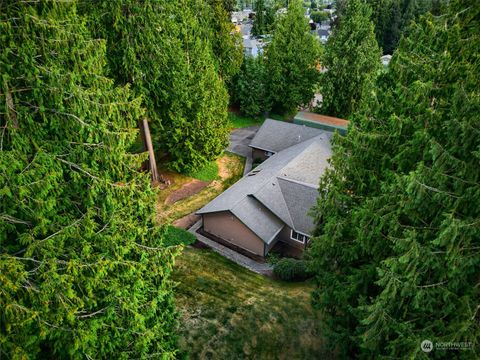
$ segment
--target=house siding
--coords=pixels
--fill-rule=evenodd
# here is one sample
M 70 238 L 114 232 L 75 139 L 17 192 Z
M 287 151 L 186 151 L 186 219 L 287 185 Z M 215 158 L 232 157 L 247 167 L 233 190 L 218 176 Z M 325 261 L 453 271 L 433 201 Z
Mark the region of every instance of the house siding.
M 278 240 L 279 240 L 288 244 L 292 246 L 293 247 L 303 250 L 306 248 L 306 245 L 294 240 L 290 238 L 292 228 L 285 226 L 281 231 L 278 236 Z
M 224 212 L 212 213 L 203 215 L 203 228 L 206 232 L 216 236 L 226 241 L 227 242 L 244 249 L 252 253 L 263 257 L 265 248 L 264 243 L 260 238 L 249 229 L 236 217 L 231 212 L 225 211 Z

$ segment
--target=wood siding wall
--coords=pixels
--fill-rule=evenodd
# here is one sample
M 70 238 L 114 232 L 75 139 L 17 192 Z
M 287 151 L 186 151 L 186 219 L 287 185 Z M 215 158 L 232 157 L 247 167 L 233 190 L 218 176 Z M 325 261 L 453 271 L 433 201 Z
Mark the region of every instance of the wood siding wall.
M 305 244 L 303 244 L 290 238 L 291 232 L 291 228 L 287 226 L 285 226 L 281 231 L 278 236 L 277 239 L 282 241 L 292 246 L 293 247 L 300 249 L 305 249 Z
M 237 218 L 231 213 L 227 211 L 222 212 L 212 213 L 203 215 L 203 227 L 205 231 L 218 237 L 222 238 L 222 239 L 257 255 L 264 256 L 264 242 L 255 234 L 249 229 Z

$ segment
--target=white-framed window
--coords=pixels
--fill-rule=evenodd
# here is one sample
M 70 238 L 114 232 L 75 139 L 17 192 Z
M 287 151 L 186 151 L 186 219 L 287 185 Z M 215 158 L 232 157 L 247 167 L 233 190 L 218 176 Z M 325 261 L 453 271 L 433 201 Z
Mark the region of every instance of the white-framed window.
M 307 235 L 300 233 L 297 232 L 292 229 L 291 232 L 291 239 L 304 244 L 308 242 L 310 238 Z

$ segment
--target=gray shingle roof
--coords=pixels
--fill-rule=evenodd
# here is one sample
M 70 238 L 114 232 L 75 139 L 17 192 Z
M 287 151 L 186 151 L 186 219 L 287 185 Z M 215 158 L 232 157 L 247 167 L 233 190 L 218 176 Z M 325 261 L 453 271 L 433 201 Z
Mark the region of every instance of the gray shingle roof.
M 308 210 L 315 204 L 319 180 L 328 165 L 327 160 L 331 154 L 331 148 L 330 143 L 331 133 L 318 130 L 319 135 L 282 150 L 268 159 L 223 193 L 202 208 L 196 213 L 201 214 L 223 211 L 230 211 L 263 240 L 268 245 L 285 224 L 297 231 L 307 234 L 312 230 L 313 223 L 311 218 L 307 215 Z M 315 129 L 307 128 L 311 131 Z M 303 127 L 298 125 L 293 126 Z
M 267 244 L 271 243 L 279 232 L 285 225 L 262 204 L 254 198 L 250 196 L 246 196 L 242 201 L 237 204 L 231 211 L 233 214 Z M 255 217 L 251 215 L 255 213 Z
M 323 130 L 318 129 L 270 119 L 267 119 L 254 137 L 251 142 L 250 147 L 258 148 L 264 150 L 270 151 L 275 153 L 324 133 Z

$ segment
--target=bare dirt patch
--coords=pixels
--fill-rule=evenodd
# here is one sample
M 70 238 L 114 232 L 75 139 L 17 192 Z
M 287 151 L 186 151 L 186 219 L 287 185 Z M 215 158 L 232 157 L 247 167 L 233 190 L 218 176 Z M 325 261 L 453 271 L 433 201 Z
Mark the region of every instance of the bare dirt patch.
M 186 198 L 198 193 L 204 188 L 209 185 L 209 182 L 202 181 L 194 179 L 190 182 L 183 185 L 180 189 L 173 192 L 165 199 L 165 204 L 172 204 L 178 201 Z
M 157 220 L 161 223 L 167 223 L 180 220 L 188 215 L 192 214 L 213 199 L 239 179 L 243 175 L 244 162 L 244 158 L 227 152 L 222 157 L 217 160 L 218 168 L 218 179 L 210 182 L 205 182 L 180 174 L 170 171 L 164 171 L 163 174 L 172 182 L 169 186 L 159 192 L 157 206 Z M 184 226 L 188 225 L 188 220 L 183 220 L 179 223 Z

